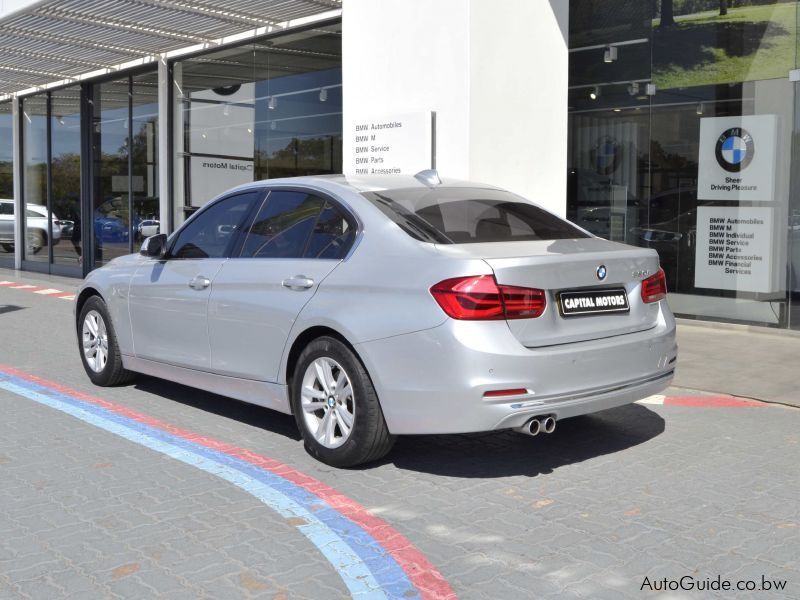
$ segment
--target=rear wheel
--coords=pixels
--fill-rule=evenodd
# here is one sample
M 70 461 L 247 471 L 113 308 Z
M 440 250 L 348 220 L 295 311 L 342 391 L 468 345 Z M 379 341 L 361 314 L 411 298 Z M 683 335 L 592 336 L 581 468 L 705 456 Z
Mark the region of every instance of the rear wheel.
M 307 451 L 318 460 L 335 467 L 350 467 L 379 459 L 388 453 L 395 439 L 388 431 L 376 392 L 366 371 L 357 356 L 342 341 L 329 337 L 321 337 L 311 342 L 300 355 L 292 381 L 292 408 Z
M 115 332 L 106 305 L 100 297 L 93 296 L 85 302 L 80 313 L 77 325 L 82 363 L 87 374 L 94 384 L 102 386 L 112 386 L 122 384 L 133 379 L 134 374 L 124 369 Z
M 28 233 L 27 242 L 27 249 L 29 254 L 35 254 L 39 252 L 46 244 L 45 234 L 42 231 L 35 230 Z
M 12 253 L 14 252 L 14 244 L 4 243 L 1 246 L 5 252 Z

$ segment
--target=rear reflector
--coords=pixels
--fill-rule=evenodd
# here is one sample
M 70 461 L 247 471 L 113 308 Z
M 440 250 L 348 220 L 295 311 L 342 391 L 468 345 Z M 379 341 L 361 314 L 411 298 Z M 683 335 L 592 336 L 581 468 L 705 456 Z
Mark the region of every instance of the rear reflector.
M 515 388 L 517 389 L 496 390 L 484 392 L 483 397 L 496 397 L 511 396 L 527 394 L 528 390 L 524 388 Z
M 536 318 L 544 312 L 546 305 L 546 298 L 543 290 L 538 289 L 498 285 L 493 275 L 482 275 L 448 279 L 433 286 L 430 291 L 434 298 L 447 315 L 455 319 L 464 320 L 494 320 Z
M 643 280 L 641 286 L 641 296 L 644 303 L 651 303 L 659 301 L 665 298 L 667 294 L 667 290 L 665 274 L 664 270 L 660 268 L 657 273 Z

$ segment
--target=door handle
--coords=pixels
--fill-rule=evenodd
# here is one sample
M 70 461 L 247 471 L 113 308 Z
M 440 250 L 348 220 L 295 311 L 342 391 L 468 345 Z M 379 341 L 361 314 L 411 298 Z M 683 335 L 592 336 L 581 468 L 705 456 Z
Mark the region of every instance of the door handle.
M 198 275 L 191 280 L 188 285 L 193 289 L 198 290 L 203 290 L 207 288 L 212 283 L 209 279 L 202 275 Z
M 287 278 L 281 282 L 283 286 L 289 289 L 297 291 L 302 291 L 311 288 L 314 284 L 313 280 L 303 275 L 298 275 Z

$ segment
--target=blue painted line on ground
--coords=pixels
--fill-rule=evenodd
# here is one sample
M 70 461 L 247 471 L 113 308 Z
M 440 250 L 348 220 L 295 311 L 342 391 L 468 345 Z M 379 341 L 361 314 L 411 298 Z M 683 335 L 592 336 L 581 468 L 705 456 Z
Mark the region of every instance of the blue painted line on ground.
M 299 518 L 306 523 L 296 526 L 320 551 L 337 571 L 351 594 L 366 598 L 390 597 L 399 598 L 419 597 L 417 592 L 402 569 L 383 547 L 362 528 L 337 512 L 321 498 L 280 476 L 222 452 L 208 448 L 95 405 L 11 375 L 0 375 L 0 387 L 65 413 L 136 443 L 222 478 L 249 493 L 286 518 Z

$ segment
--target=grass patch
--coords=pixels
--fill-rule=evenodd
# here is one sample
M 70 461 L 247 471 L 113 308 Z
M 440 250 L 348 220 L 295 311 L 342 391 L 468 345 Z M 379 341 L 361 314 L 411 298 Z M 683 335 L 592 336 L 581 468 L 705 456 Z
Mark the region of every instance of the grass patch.
M 720 17 L 715 10 L 676 17 L 676 27 L 662 29 L 654 22 L 653 78 L 658 87 L 664 89 L 785 77 L 794 66 L 797 47 L 797 3 L 783 3 L 730 9 L 728 15 Z

